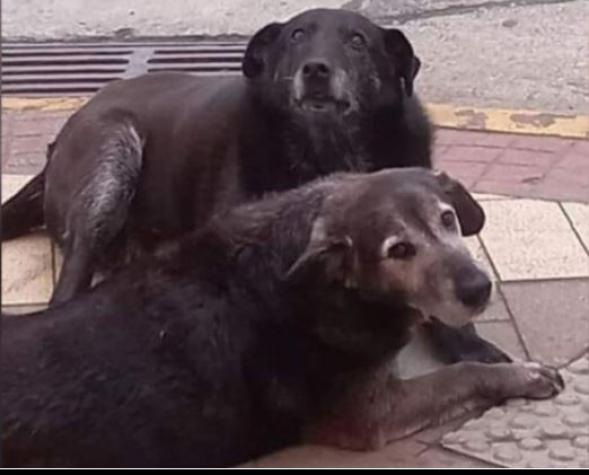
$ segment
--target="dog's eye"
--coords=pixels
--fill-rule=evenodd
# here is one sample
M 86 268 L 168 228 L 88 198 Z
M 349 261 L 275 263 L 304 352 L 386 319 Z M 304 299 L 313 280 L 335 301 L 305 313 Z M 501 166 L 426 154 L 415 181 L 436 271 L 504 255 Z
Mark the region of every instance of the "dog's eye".
M 357 49 L 362 49 L 366 44 L 365 38 L 360 34 L 356 33 L 351 37 L 350 41 L 352 46 Z
M 291 40 L 295 43 L 297 43 L 301 42 L 304 38 L 305 34 L 303 30 L 301 29 L 297 29 L 295 30 L 294 30 L 291 36 Z
M 416 255 L 416 248 L 412 244 L 405 242 L 400 242 L 391 246 L 388 251 L 388 257 L 396 259 L 408 259 Z
M 445 228 L 452 229 L 454 228 L 456 224 L 455 217 L 453 212 L 449 210 L 445 211 L 441 214 L 441 220 L 442 224 Z

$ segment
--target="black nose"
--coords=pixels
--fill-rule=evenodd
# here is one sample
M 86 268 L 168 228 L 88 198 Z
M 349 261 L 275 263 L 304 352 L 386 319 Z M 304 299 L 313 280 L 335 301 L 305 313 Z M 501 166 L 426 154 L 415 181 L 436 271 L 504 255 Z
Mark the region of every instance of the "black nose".
M 323 60 L 312 60 L 304 64 L 302 70 L 303 77 L 306 79 L 310 79 L 314 78 L 319 79 L 328 79 L 331 74 L 331 69 L 329 65 Z
M 492 288 L 492 284 L 487 275 L 479 270 L 473 270 L 460 272 L 455 280 L 455 290 L 457 298 L 465 305 L 469 307 L 476 308 L 483 306 L 489 299 Z

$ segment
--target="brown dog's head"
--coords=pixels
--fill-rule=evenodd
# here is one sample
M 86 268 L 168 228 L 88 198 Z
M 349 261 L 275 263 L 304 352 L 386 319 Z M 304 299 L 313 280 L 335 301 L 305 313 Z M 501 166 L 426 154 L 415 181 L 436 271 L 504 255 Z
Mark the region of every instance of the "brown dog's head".
M 474 316 L 483 311 L 489 300 L 492 284 L 487 274 L 472 258 L 462 238 L 480 232 L 484 223 L 483 210 L 460 183 L 444 174 L 422 169 L 408 168 L 395 170 L 388 170 L 364 176 L 354 175 L 344 182 L 338 191 L 326 199 L 322 211 L 313 226 L 313 230 L 306 249 L 289 270 L 288 278 L 296 281 L 314 279 L 318 276 L 325 281 L 345 287 L 369 298 L 390 299 L 418 310 L 426 317 L 435 316 L 447 325 L 458 327 L 464 325 Z
M 342 10 L 317 9 L 307 11 L 284 23 L 273 23 L 261 29 L 249 42 L 242 65 L 244 75 L 252 81 L 260 85 L 276 106 L 289 109 L 309 116 L 344 116 L 351 112 L 372 111 L 399 104 L 404 96 L 411 96 L 413 92 L 413 82 L 420 68 L 420 62 L 407 38 L 399 30 L 381 28 L 359 14 Z

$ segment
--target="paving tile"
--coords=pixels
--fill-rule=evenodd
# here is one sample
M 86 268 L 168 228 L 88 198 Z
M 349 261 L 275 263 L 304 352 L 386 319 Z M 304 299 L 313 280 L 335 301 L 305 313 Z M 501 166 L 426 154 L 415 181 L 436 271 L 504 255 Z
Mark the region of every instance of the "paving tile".
M 446 365 L 439 358 L 434 351 L 429 339 L 421 327 L 417 326 L 412 329 L 412 336 L 409 342 L 399 353 L 391 365 L 391 370 L 398 379 L 411 379 L 439 370 Z
M 589 202 L 589 172 L 585 175 L 582 173 L 571 174 L 568 170 L 563 170 L 555 168 L 550 171 L 546 177 L 535 186 L 531 186 L 529 192 L 526 192 L 529 197 L 547 198 L 560 201 Z
M 487 180 L 494 180 L 502 182 L 515 183 L 532 183 L 541 180 L 544 175 L 544 168 L 539 166 L 508 164 L 498 162 L 490 166 L 486 171 L 482 179 Z
M 482 240 L 498 272 L 500 281 L 534 279 L 544 279 L 589 276 L 589 258 L 579 242 L 558 203 L 522 199 L 520 200 L 490 201 L 482 203 L 487 216 L 486 224 L 481 234 Z
M 494 271 L 487 255 L 483 248 L 479 236 L 470 236 L 468 237 L 464 237 L 463 239 L 468 249 L 472 256 L 477 262 L 481 264 L 483 268 L 487 271 L 492 280 L 496 281 L 497 277 Z
M 447 161 L 443 159 L 437 164 L 437 169 L 442 170 L 461 182 L 465 187 L 470 188 L 481 176 L 487 167 L 489 165 L 482 163 L 471 163 Z
M 589 157 L 589 140 L 576 140 L 572 147 L 573 149 L 586 157 Z
M 500 179 L 495 179 L 491 180 L 484 177 L 474 184 L 470 190 L 471 191 L 481 193 L 494 193 L 507 195 L 513 198 L 520 198 L 524 197 L 537 196 L 537 185 L 534 183 L 522 183 L 515 181 L 511 182 Z
M 26 237 L 2 243 L 2 301 L 3 305 L 32 304 L 40 304 L 48 301 L 53 290 L 52 254 L 50 241 L 45 235 L 37 233 Z
M 501 286 L 531 359 L 558 366 L 564 364 L 589 347 L 589 279 L 570 279 L 572 280 L 505 283 Z
M 481 244 L 479 238 L 475 236 L 464 238 L 464 239 L 469 250 L 475 260 L 482 264 L 482 266 L 488 273 L 494 283 L 494 288 L 490 304 L 483 314 L 477 317 L 476 321 L 503 320 L 509 320 L 509 315 L 502 298 L 497 289 L 497 284 L 498 278 L 493 269 L 488 257 Z
M 466 146 L 449 146 L 442 158 L 447 161 L 473 162 L 482 163 L 489 163 L 494 161 L 502 154 L 502 149 L 496 148 L 465 145 Z
M 446 434 L 442 440 L 444 446 L 461 453 L 505 467 L 518 468 L 589 468 L 589 354 L 585 354 L 560 372 L 566 383 L 564 390 L 554 398 L 543 400 L 512 399 L 502 406 L 492 408 L 480 418 L 469 421 L 457 431 Z
M 518 135 L 510 145 L 510 148 L 549 152 L 559 152 L 572 146 L 576 141 L 574 140 L 552 137 L 533 136 L 525 135 Z
M 520 341 L 512 321 L 490 322 L 483 322 L 474 323 L 478 334 L 485 339 L 493 343 L 499 348 L 516 360 L 528 360 L 525 350 Z
M 33 178 L 33 175 L 16 175 L 2 174 L 1 192 L 2 202 L 3 203 L 16 193 L 18 191 L 29 181 Z
M 562 203 L 563 208 L 573 224 L 573 226 L 587 249 L 589 249 L 589 204 L 575 203 Z
M 470 457 L 451 452 L 443 448 L 432 447 L 418 455 L 415 467 L 432 468 L 496 468 L 496 465 Z
M 445 145 L 474 145 L 501 148 L 510 146 L 518 136 L 513 134 L 492 133 L 440 128 L 436 129 L 435 138 L 436 144 Z
M 579 147 L 572 147 L 569 151 L 561 156 L 561 158 L 556 165 L 557 168 L 567 169 L 579 172 L 584 172 L 589 173 L 589 151 L 582 152 Z
M 448 148 L 447 146 L 439 145 L 435 145 L 433 149 L 432 161 L 434 165 L 436 168 L 440 160 L 444 155 L 447 152 Z
M 589 187 L 589 177 L 583 174 L 579 174 L 577 170 L 572 170 L 560 168 L 557 167 L 549 171 L 548 176 L 553 178 L 565 184 L 571 183 Z
M 472 193 L 472 195 L 476 201 L 486 201 L 499 200 L 512 199 L 515 197 L 508 195 L 497 194 L 481 193 Z
M 460 428 L 463 424 L 474 416 L 480 415 L 481 411 L 477 413 L 468 413 L 441 424 L 430 427 L 423 430 L 414 435 L 415 439 L 429 446 L 433 446 L 438 444 L 444 436 L 447 433 L 455 431 Z
M 11 158 L 9 160 L 2 163 L 2 174 L 18 174 L 35 175 L 41 171 L 45 165 L 45 160 L 44 155 L 36 152 L 30 152 L 32 153 L 16 154 L 11 154 Z
M 283 450 L 243 465 L 240 467 L 261 468 L 310 468 L 315 467 L 319 468 L 374 467 L 414 467 L 418 462 L 418 454 L 425 449 L 425 445 L 413 440 L 402 440 L 389 444 L 380 451 L 350 451 L 313 445 L 304 445 Z
M 439 128 L 435 128 L 435 145 L 445 145 L 466 144 L 470 143 L 468 138 L 464 138 L 469 135 L 463 131 L 453 129 Z
M 546 169 L 555 164 L 558 160 L 558 154 L 525 150 L 507 149 L 498 157 L 498 162 L 516 165 L 535 166 Z
M 47 304 L 40 304 L 36 305 L 2 305 L 2 313 L 10 315 L 20 315 L 32 313 L 42 311 L 47 309 Z
M 17 136 L 56 135 L 65 123 L 68 117 L 72 115 L 72 111 L 43 112 L 35 111 L 25 111 L 17 113 L 13 117 L 13 133 Z
M 52 291 L 53 286 L 52 271 L 52 255 L 51 246 L 46 236 L 41 233 L 25 237 L 2 244 L 2 301 L 4 305 L 17 304 L 37 304 L 47 302 Z M 33 177 L 22 175 L 2 175 L 2 203 L 10 197 Z
M 490 303 L 483 313 L 475 318 L 475 322 L 486 322 L 505 321 L 509 321 L 510 317 L 506 307 L 506 305 L 500 293 L 498 291 L 496 286 L 500 284 L 495 283 Z

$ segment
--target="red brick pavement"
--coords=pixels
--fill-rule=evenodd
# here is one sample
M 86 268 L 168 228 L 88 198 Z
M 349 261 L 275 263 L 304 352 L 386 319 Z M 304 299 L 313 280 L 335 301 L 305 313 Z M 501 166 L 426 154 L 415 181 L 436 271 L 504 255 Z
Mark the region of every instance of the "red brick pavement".
M 444 129 L 437 131 L 435 155 L 436 167 L 447 171 L 463 181 L 471 189 L 478 192 L 503 194 L 524 197 L 578 201 L 589 202 L 589 141 L 547 137 L 463 131 Z
M 538 136 L 478 132 L 448 129 L 439 129 L 436 134 L 436 144 L 434 154 L 436 167 L 448 171 L 463 181 L 470 189 L 478 192 L 504 194 L 526 197 L 589 202 L 589 141 Z M 45 162 L 45 150 L 72 112 L 7 111 L 2 113 L 2 172 L 12 174 L 27 174 L 39 172 Z

